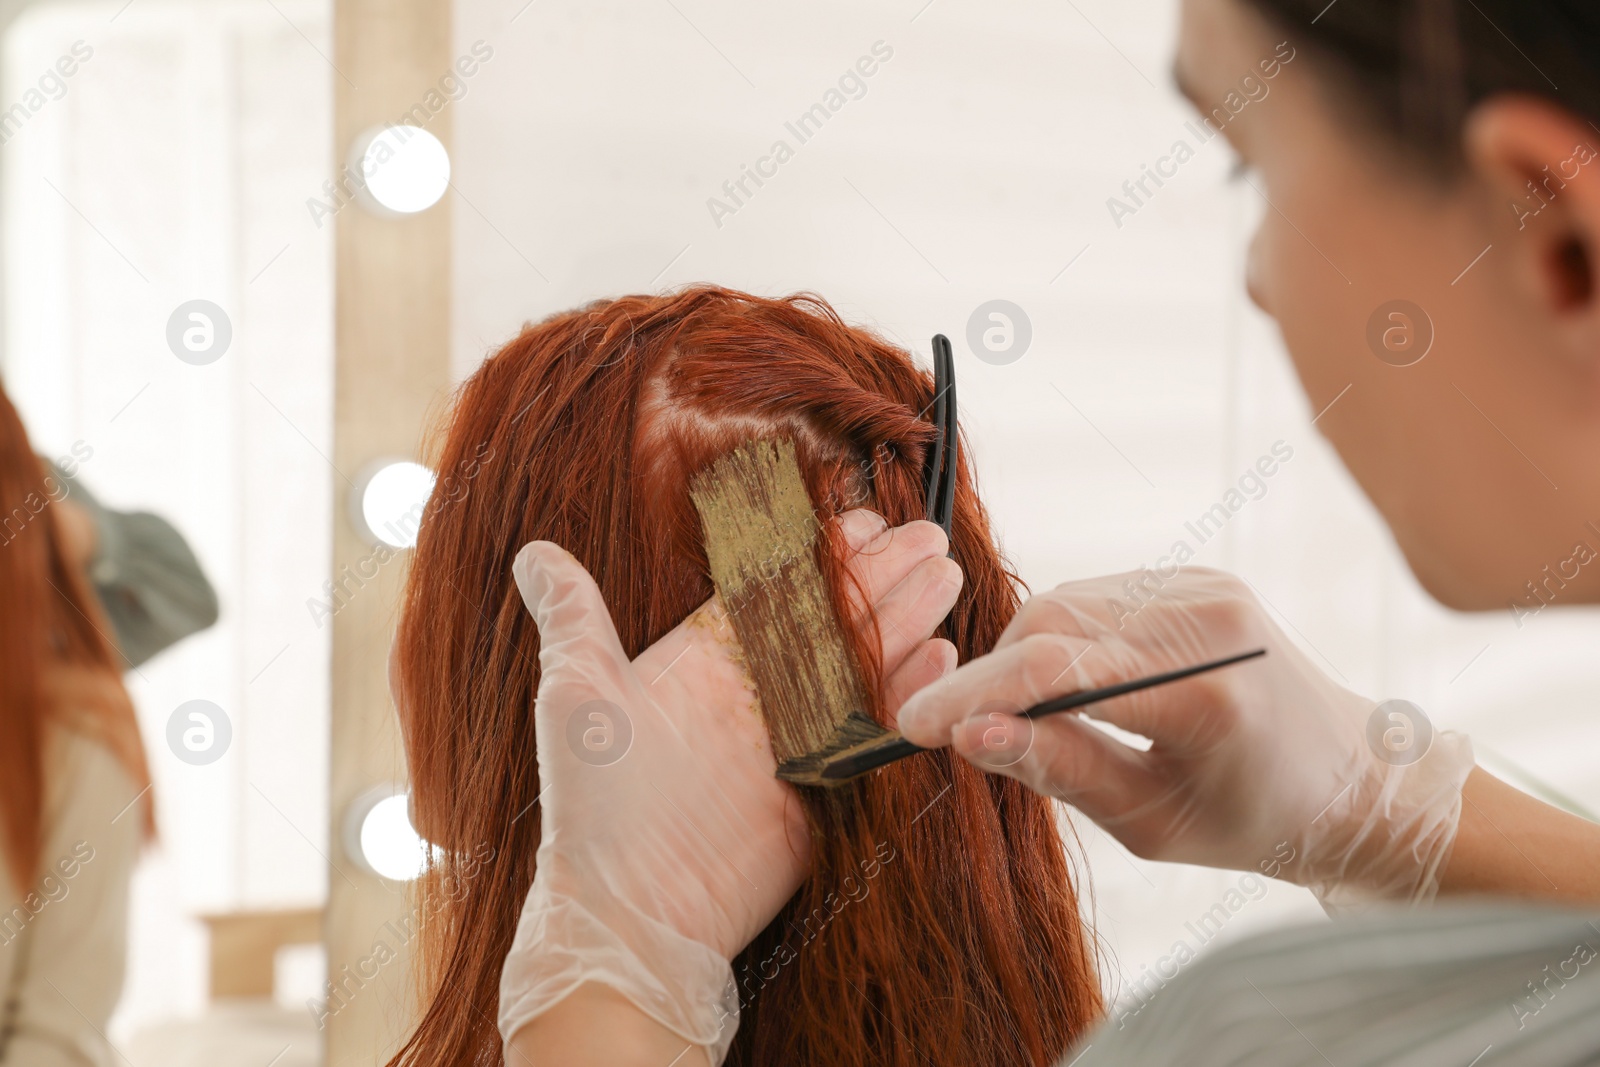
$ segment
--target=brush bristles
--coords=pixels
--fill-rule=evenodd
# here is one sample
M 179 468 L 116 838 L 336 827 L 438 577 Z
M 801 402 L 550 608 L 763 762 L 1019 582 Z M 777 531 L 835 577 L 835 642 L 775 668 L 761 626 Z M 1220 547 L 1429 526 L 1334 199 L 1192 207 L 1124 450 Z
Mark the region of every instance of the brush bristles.
M 834 788 L 847 784 L 850 779 L 826 777 L 825 773 L 839 758 L 898 735 L 854 710 L 836 729 L 834 735 L 819 750 L 781 762 L 776 771 L 777 777 L 795 784 Z
M 820 529 L 800 470 L 794 444 L 784 438 L 747 441 L 693 479 L 689 492 L 701 519 L 712 578 L 726 608 L 755 686 L 776 759 L 782 764 L 825 749 L 854 710 L 867 706 L 864 688 L 834 612 L 815 551 Z

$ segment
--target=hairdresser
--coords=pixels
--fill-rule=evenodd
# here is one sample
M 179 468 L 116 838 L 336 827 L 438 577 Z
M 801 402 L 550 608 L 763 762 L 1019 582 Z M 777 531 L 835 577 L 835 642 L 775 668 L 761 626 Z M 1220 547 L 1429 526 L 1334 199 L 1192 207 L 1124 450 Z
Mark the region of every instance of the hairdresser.
M 903 732 L 923 745 L 951 744 L 977 763 L 1066 801 L 1143 858 L 1268 872 L 1313 889 L 1329 912 L 1370 915 L 1255 940 L 1216 954 L 1170 982 L 1134 1019 L 1117 1019 L 1086 1041 L 1081 1067 L 1099 1063 L 1591 1063 L 1600 1058 L 1600 911 L 1600 827 L 1523 794 L 1476 767 L 1469 740 L 1331 680 L 1287 638 L 1241 580 L 1193 568 L 1164 581 L 1137 574 L 1064 585 L 1026 603 L 995 650 L 911 698 L 899 714 Z M 1451 609 L 1503 611 L 1560 566 L 1563 603 L 1600 602 L 1600 568 L 1574 565 L 1594 558 L 1600 507 L 1600 11 L 1576 0 L 1185 0 L 1175 70 L 1180 88 L 1207 115 L 1286 41 L 1297 57 L 1277 70 L 1270 99 L 1246 109 L 1222 129 L 1268 204 L 1248 253 L 1250 296 L 1277 321 L 1319 428 L 1381 513 L 1422 586 Z M 1056 716 L 1018 734 L 1027 755 L 989 751 L 972 710 L 995 699 L 1023 706 L 1063 691 L 1135 677 L 1259 646 L 1266 658 L 1099 706 L 1095 716 L 1154 741 L 1142 752 L 1077 719 Z M 1150 588 L 1149 603 L 1130 618 L 1112 610 L 1129 578 Z M 1415 911 L 1415 905 L 1469 896 L 1502 898 L 1503 904 Z
M 1344 688 L 1297 650 L 1241 580 L 1193 567 L 1155 583 L 1139 574 L 1068 584 L 1030 600 L 994 651 L 914 694 L 898 712 L 903 732 L 1070 803 L 1143 858 L 1264 872 L 1309 887 L 1341 921 L 1244 942 L 1185 967 L 1136 1016 L 1111 1019 L 1069 1058 L 1074 1064 L 1574 1064 L 1600 1061 L 1600 829 L 1519 792 L 1476 767 L 1469 740 Z M 1525 584 L 1595 545 L 1600 498 L 1600 13 L 1578 0 L 1184 0 L 1175 74 L 1202 115 L 1223 108 L 1243 76 L 1272 76 L 1271 97 L 1229 115 L 1223 132 L 1266 202 L 1247 267 L 1252 299 L 1278 322 L 1317 423 L 1387 522 L 1418 579 L 1440 603 L 1461 610 L 1501 610 L 1529 594 Z M 671 900 L 647 897 L 664 923 L 602 932 L 526 912 L 501 996 L 544 992 L 548 1008 L 511 1043 L 539 1064 L 541 1049 L 567 1052 L 564 1062 L 667 1062 L 693 1042 L 718 1059 L 716 961 L 733 953 L 775 913 L 783 897 L 733 876 L 671 880 Z M 552 655 L 587 665 L 545 673 L 544 685 L 583 688 L 602 663 L 622 672 L 602 609 L 562 615 L 588 578 L 548 547 L 528 552 L 520 580 Z M 1095 716 L 1153 742 L 1143 751 L 1072 717 L 998 723 L 976 712 L 999 701 L 1019 709 L 1061 692 L 1127 679 L 1262 646 L 1265 658 L 1095 707 Z M 623 819 L 605 822 L 614 867 L 588 862 L 590 883 L 645 884 L 676 869 Z M 568 771 L 552 767 L 544 818 L 575 841 L 591 830 L 579 805 L 554 806 Z M 1563 568 L 1563 603 L 1600 602 L 1600 567 Z M 1146 582 L 1149 602 L 1132 618 L 1111 611 L 1129 579 Z M 712 849 L 751 859 L 747 841 L 708 841 Z

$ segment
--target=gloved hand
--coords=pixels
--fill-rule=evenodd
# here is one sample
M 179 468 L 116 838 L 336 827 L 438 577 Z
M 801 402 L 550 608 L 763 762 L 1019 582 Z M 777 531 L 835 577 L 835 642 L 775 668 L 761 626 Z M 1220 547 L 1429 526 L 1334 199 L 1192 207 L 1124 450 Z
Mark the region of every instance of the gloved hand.
M 585 982 L 610 986 L 658 1022 L 721 1061 L 737 1027 L 738 998 L 729 961 L 765 927 L 802 883 L 810 855 L 807 825 L 793 787 L 776 779 L 769 741 L 720 600 L 714 597 L 630 664 L 595 583 L 574 557 L 547 541 L 525 546 L 513 568 L 519 589 L 539 628 L 541 678 L 534 711 L 543 821 L 536 875 L 502 972 L 499 1023 L 504 1040 Z M 882 639 L 886 702 L 892 707 L 955 666 L 955 647 L 928 637 L 953 606 L 962 580 L 939 527 L 920 521 L 891 531 L 877 514 L 855 510 L 838 519 L 860 595 L 855 608 L 874 607 Z
M 1313 889 L 1329 912 L 1375 899 L 1431 900 L 1459 823 L 1462 786 L 1474 763 L 1469 741 L 1453 733 L 1435 733 L 1412 705 L 1379 706 L 1329 680 L 1268 618 L 1245 583 L 1223 572 L 1192 567 L 1167 580 L 1150 572 L 1069 583 L 1027 602 L 992 651 L 912 697 L 901 709 L 898 725 L 910 740 L 925 746 L 953 745 L 968 760 L 1073 804 L 1141 858 L 1265 872 Z M 1046 698 L 1210 661 L 1263 647 L 1267 656 L 1087 707 L 1084 714 L 1151 739 L 1148 752 L 1129 745 L 1071 713 L 1025 721 L 1014 714 Z

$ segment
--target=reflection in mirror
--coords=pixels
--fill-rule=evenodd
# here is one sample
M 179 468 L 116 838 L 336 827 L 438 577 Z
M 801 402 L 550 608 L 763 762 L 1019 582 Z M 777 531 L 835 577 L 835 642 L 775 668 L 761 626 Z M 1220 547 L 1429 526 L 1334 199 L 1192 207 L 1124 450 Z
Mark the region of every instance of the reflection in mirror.
M 64 922 L 128 885 L 125 982 L 117 922 L 88 951 L 106 988 L 79 987 L 62 969 L 45 973 L 68 1003 L 38 1002 L 44 1026 L 90 1019 L 93 1062 L 176 1065 L 247 1063 L 286 1066 L 318 1062 L 318 1037 L 304 1002 L 322 986 L 321 914 L 326 896 L 329 625 L 306 606 L 326 598 L 334 472 L 328 464 L 332 391 L 331 226 L 318 226 L 304 207 L 330 174 L 329 6 L 320 0 L 115 2 L 31 4 L 4 28 L 0 115 L 4 253 L 4 388 L 21 412 L 36 452 L 72 463 L 71 499 L 85 504 L 100 535 L 90 568 L 124 651 L 123 679 L 136 709 L 152 783 L 132 811 L 153 804 L 155 839 L 134 858 L 102 847 L 56 908 Z M 219 608 L 212 626 L 156 652 L 195 608 L 194 576 L 173 563 L 185 544 Z M 106 826 L 134 796 L 77 790 Z M 50 910 L 31 923 L 48 943 Z M 7 949 L 0 946 L 0 984 L 7 980 Z M 51 967 L 34 951 L 31 970 Z

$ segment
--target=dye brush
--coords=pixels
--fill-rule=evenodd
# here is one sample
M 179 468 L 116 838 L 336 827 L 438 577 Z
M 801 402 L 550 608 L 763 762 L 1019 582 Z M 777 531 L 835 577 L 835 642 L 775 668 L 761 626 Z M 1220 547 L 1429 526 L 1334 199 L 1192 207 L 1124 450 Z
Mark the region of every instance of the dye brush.
M 834 748 L 784 761 L 778 768 L 777 777 L 796 784 L 830 787 L 838 786 L 885 765 L 926 750 L 909 741 L 897 731 L 889 731 L 858 712 L 852 712 L 837 730 Z M 1108 686 L 1074 692 L 1034 705 L 1021 713 L 1021 718 L 1034 719 L 1071 710 L 1130 693 L 1180 680 L 1265 655 L 1266 649 L 1258 649 L 1246 653 Z
M 778 437 L 745 441 L 691 479 L 690 496 L 701 520 L 709 569 L 755 692 L 774 755 L 780 764 L 816 752 L 835 751 L 856 740 L 841 741 L 840 733 L 867 703 L 867 693 L 819 565 L 818 554 L 825 549 L 820 522 L 809 497 L 792 439 Z

